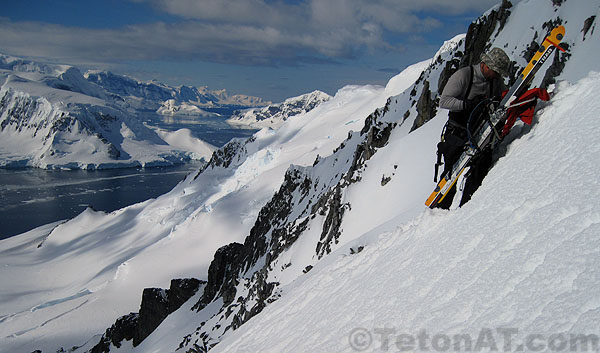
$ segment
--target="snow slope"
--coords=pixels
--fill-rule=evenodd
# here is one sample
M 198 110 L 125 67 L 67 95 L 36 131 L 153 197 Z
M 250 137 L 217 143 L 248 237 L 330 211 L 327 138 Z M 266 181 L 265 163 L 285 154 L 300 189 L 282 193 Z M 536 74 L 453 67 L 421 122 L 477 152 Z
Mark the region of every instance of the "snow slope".
M 432 179 L 435 147 L 448 112 L 435 110 L 438 83 L 461 56 L 470 54 L 471 36 L 459 37 L 446 43 L 436 57 L 408 68 L 385 87 L 348 86 L 307 114 L 288 119 L 278 130 L 263 129 L 248 141 L 237 140 L 216 151 L 207 167 L 187 177 L 170 194 L 108 214 L 88 210 L 67 223 L 49 225 L 0 242 L 0 279 L 4 285 L 0 290 L 0 349 L 11 352 L 81 347 L 75 351 L 89 351 L 118 317 L 138 310 L 143 287 L 167 287 L 173 277 L 194 277 L 210 282 L 136 347 L 124 340 L 110 352 L 145 352 L 202 351 L 211 347 L 216 352 L 315 352 L 400 350 L 396 345 L 399 334 L 429 333 L 429 349 L 446 345 L 445 335 L 470 334 L 474 337 L 489 327 L 497 339 L 506 337 L 497 328 L 518 329 L 515 345 L 527 342 L 527 335 L 592 334 L 597 330 L 599 272 L 597 158 L 596 140 L 598 103 L 592 96 L 600 84 L 599 64 L 588 55 L 587 60 L 575 58 L 600 51 L 597 31 L 590 30 L 584 38 L 580 29 L 590 14 L 598 14 L 599 2 L 563 2 L 560 7 L 546 0 L 521 1 L 506 19 L 503 31 L 490 19 L 497 7 L 478 22 L 492 24 L 489 43 L 508 48 L 516 61 L 538 30 L 543 37 L 545 20 L 532 21 L 534 12 L 563 19 L 571 56 L 562 70 L 553 100 L 540 111 L 532 128 L 517 124 L 500 152 L 501 156 L 473 199 L 461 209 L 429 211 L 422 203 L 434 186 Z
M 390 97 L 385 106 L 369 116 L 360 134 L 352 133 L 330 157 L 317 159 L 311 168 L 291 167 L 279 192 L 261 212 L 272 221 L 258 219 L 241 251 L 242 265 L 232 271 L 240 283 L 232 282 L 237 300 L 223 305 L 219 314 L 214 314 L 214 306 L 198 312 L 204 323 L 180 340 L 177 336 L 193 327 L 193 314 L 183 309 L 175 317 L 185 324 L 180 325 L 170 320 L 133 351 L 142 352 L 156 346 L 165 351 L 177 346 L 194 351 L 204 351 L 216 344 L 216 351 L 353 351 L 348 342 L 351 331 L 341 337 L 335 336 L 338 347 L 321 345 L 330 335 L 337 333 L 335 319 L 349 325 L 376 320 L 376 314 L 395 313 L 395 300 L 388 300 L 377 312 L 373 308 L 381 303 L 381 298 L 402 290 L 403 284 L 374 298 L 369 296 L 379 284 L 360 277 L 338 292 L 338 288 L 345 284 L 327 271 L 338 266 L 337 260 L 367 249 L 370 243 L 389 234 L 398 234 L 411 225 L 425 228 L 436 225 L 422 214 L 424 197 L 434 188 L 431 179 L 436 144 L 446 117 L 446 111 L 436 112 L 433 119 L 417 130 L 419 117 L 428 111 L 427 100 L 434 101 L 437 94 L 434 84 L 442 77 L 447 66 L 462 50 L 461 36 L 446 44 L 416 82 L 400 95 Z M 584 40 L 576 28 L 587 18 L 580 15 L 597 12 L 598 4 L 588 4 L 586 11 L 579 11 L 581 4 L 563 4 L 561 8 L 539 1 L 533 6 L 527 1 L 513 13 L 527 12 L 530 19 L 533 10 L 549 9 L 568 26 L 566 41 L 574 57 L 588 45 L 597 49 L 597 41 Z M 296 286 L 310 280 L 304 273 L 325 265 L 324 279 L 309 290 L 292 295 L 275 315 L 263 317 L 271 323 L 256 322 L 252 314 L 273 300 L 281 301 L 296 290 Z M 503 30 L 489 31 L 492 45 L 507 47 L 504 41 L 523 31 L 524 24 L 512 22 L 510 16 Z M 413 254 L 417 269 L 423 261 L 434 271 L 445 272 L 444 252 L 436 256 L 426 253 Z M 571 70 L 579 72 L 574 81 L 584 73 L 600 69 L 594 60 L 588 59 L 584 64 Z M 379 279 L 391 283 L 389 262 L 383 259 Z M 365 302 L 374 304 L 358 315 L 366 321 L 360 321 L 353 315 L 344 320 L 344 314 L 355 311 Z M 229 331 L 241 328 L 240 339 L 218 343 Z M 379 270 L 361 256 L 361 271 L 370 274 Z M 425 278 L 417 286 L 417 294 L 426 294 L 429 289 L 430 278 Z M 474 282 L 480 275 L 467 267 L 460 275 Z M 433 252 L 437 250 L 440 242 L 438 236 L 423 245 Z M 449 229 L 448 237 L 456 228 L 453 223 L 442 223 L 435 230 Z M 480 23 L 484 28 L 495 15 L 491 10 Z M 330 283 L 333 292 L 320 293 L 321 283 Z M 363 289 L 359 300 L 348 300 L 366 283 L 371 283 Z M 486 291 L 482 283 L 473 289 L 475 297 Z M 353 267 L 344 267 L 345 261 L 338 268 L 351 277 Z M 302 311 L 303 303 L 315 306 L 305 316 Z M 370 334 L 373 338 L 383 327 L 372 325 Z M 541 32 L 547 26 L 541 20 L 534 29 Z M 518 297 L 518 301 L 525 303 L 522 311 L 528 310 L 529 301 Z M 427 307 L 433 298 L 425 297 L 421 306 Z M 484 310 L 499 310 L 492 301 Z M 406 277 L 418 273 L 415 268 L 409 268 Z M 496 208 L 486 209 L 486 215 L 498 213 Z M 514 45 L 526 49 L 528 44 L 523 41 Z M 224 289 L 222 298 L 226 300 L 229 289 Z M 256 337 L 257 345 L 245 344 L 254 341 L 249 336 Z M 368 335 L 355 338 L 360 344 Z M 515 128 L 516 137 L 525 131 Z M 542 73 L 537 80 L 538 84 L 545 78 Z M 203 298 L 199 296 L 192 301 L 202 302 Z M 369 346 L 374 352 L 382 347 Z M 332 297 L 340 298 L 332 306 Z M 292 335 L 292 345 L 285 339 Z M 557 54 L 555 62 L 564 58 Z M 592 262 L 584 270 L 598 264 Z M 501 187 L 494 196 L 504 192 Z M 248 256 L 247 249 L 255 249 Z M 403 242 L 400 247 L 411 246 Z M 517 174 L 512 168 L 508 173 Z M 497 11 L 506 11 L 498 6 Z M 453 278 L 444 278 L 451 283 Z
M 275 129 L 281 126 L 289 117 L 307 112 L 315 108 L 315 107 L 331 98 L 328 94 L 320 91 L 315 91 L 300 96 L 286 99 L 284 102 L 270 105 L 260 108 L 253 108 L 239 112 L 231 116 L 227 121 L 230 125 L 256 129 L 267 127 Z
M 303 116 L 292 117 L 276 134 L 268 128 L 259 132 L 249 141 L 233 141 L 223 149 L 231 148 L 234 156 L 221 165 L 213 161 L 199 176 L 191 175 L 170 193 L 161 197 L 108 214 L 89 210 L 67 223 L 45 227 L 0 242 L 1 263 L 0 274 L 3 282 L 16 285 L 2 288 L 1 295 L 0 336 L 4 338 L 0 346 L 3 351 L 32 351 L 38 347 L 71 347 L 81 345 L 110 326 L 117 317 L 138 309 L 142 288 L 167 286 L 172 277 L 205 277 L 213 255 L 220 246 L 236 241 L 241 242 L 249 231 L 261 207 L 271 196 L 281 182 L 290 163 L 311 165 L 318 154 L 327 155 L 346 137 L 349 129 L 360 129 L 362 121 L 349 119 L 349 110 L 363 117 L 385 102 L 382 87 L 350 86 L 339 91 L 334 98 Z M 56 332 L 70 332 L 67 336 L 53 334 Z
M 552 103 L 538 114 L 539 122 L 530 130 L 513 132 L 513 141 L 506 155 L 500 159 L 472 200 L 462 208 L 454 211 L 428 210 L 407 221 L 402 219 L 386 229 L 375 229 L 357 238 L 353 243 L 365 247 L 361 253 L 349 255 L 349 244 L 330 255 L 303 278 L 287 286 L 282 297 L 254 319 L 234 332 L 210 352 L 315 352 L 396 351 L 401 349 L 441 351 L 455 342 L 454 335 L 468 335 L 472 340 L 472 349 L 463 348 L 459 351 L 475 350 L 478 337 L 489 337 L 478 347 L 490 349 L 492 342 L 501 349 L 508 343 L 513 351 L 521 344 L 527 351 L 540 346 L 544 351 L 570 343 L 571 335 L 599 335 L 600 307 L 598 292 L 600 284 L 600 209 L 597 174 L 600 164 L 597 155 L 600 151 L 595 133 L 600 127 L 596 114 L 600 109 L 600 103 L 593 97 L 600 88 L 600 72 L 593 72 L 573 86 L 562 82 Z M 402 334 L 412 337 L 414 343 L 397 343 Z M 418 338 L 423 331 L 429 336 L 421 346 Z M 528 343 L 528 337 L 536 340 Z

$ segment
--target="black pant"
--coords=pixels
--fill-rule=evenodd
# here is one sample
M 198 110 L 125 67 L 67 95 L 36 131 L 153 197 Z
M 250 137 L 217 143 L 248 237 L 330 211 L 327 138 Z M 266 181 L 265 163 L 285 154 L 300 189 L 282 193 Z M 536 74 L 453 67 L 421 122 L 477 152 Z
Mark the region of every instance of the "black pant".
M 469 164 L 470 168 L 466 178 L 460 205 L 461 206 L 470 200 L 474 193 L 482 183 L 483 180 L 492 166 L 492 152 L 491 148 L 487 147 L 472 158 Z M 449 209 L 456 193 L 456 183 L 448 192 L 444 199 L 439 203 L 435 206 L 442 209 Z

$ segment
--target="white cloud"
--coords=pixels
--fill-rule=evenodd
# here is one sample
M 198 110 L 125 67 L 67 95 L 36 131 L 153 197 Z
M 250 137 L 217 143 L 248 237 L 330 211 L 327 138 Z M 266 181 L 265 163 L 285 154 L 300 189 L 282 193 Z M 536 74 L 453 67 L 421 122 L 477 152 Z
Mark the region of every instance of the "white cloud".
M 444 24 L 433 17 L 419 15 L 428 12 L 460 13 L 470 10 L 480 11 L 494 4 L 496 0 L 412 0 L 408 1 L 390 0 L 311 0 L 290 2 L 259 0 L 131 0 L 149 3 L 157 9 L 181 18 L 181 22 L 134 25 L 118 29 L 86 29 L 32 22 L 14 22 L 7 19 L 0 20 L 0 48 L 16 55 L 48 57 L 86 62 L 116 62 L 124 60 L 202 60 L 249 65 L 292 65 L 308 60 L 333 60 L 352 57 L 363 48 L 374 50 L 394 48 L 385 38 L 423 33 L 441 28 Z

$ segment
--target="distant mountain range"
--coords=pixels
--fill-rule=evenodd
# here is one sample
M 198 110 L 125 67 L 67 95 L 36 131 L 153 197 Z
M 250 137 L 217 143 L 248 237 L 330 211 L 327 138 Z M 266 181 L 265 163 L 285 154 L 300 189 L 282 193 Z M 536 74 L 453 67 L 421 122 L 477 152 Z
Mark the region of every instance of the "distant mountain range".
M 164 131 L 159 134 L 136 118 L 142 112 L 154 112 L 164 115 L 186 114 L 200 118 L 217 115 L 201 108 L 221 107 L 246 108 L 271 104 L 257 97 L 242 95 L 230 95 L 224 90 L 210 90 L 206 87 L 170 86 L 155 81 L 144 82 L 125 76 L 105 71 L 89 71 L 83 74 L 78 68 L 68 65 L 48 64 L 0 54 L 0 167 L 80 168 L 85 169 L 167 165 L 182 163 L 192 158 L 210 157 L 214 147 L 193 138 L 183 148 L 180 142 L 175 146 L 166 141 L 176 140 L 165 138 Z
M 120 75 L 105 71 L 98 71 L 92 70 L 87 72 L 83 75 L 87 81 L 95 84 L 103 88 L 107 91 L 125 98 L 130 97 L 127 102 L 138 109 L 157 110 L 165 101 L 170 101 L 191 106 L 202 107 L 235 106 L 245 107 L 256 106 L 265 106 L 272 102 L 262 100 L 262 98 L 244 95 L 229 95 L 225 89 L 219 90 L 210 90 L 206 87 L 180 86 L 170 86 L 155 81 L 143 82 L 126 76 Z

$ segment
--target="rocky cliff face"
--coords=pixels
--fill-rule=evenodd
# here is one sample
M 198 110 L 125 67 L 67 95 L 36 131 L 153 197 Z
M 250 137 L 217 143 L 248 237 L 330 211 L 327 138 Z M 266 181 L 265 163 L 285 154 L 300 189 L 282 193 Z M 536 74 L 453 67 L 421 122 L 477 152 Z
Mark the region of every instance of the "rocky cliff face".
M 90 353 L 101 353 L 110 352 L 110 348 L 111 344 L 115 347 L 119 348 L 126 341 L 132 341 L 134 347 L 136 346 L 155 330 L 166 317 L 180 308 L 183 303 L 196 294 L 207 283 L 193 278 L 187 279 L 176 279 L 172 280 L 169 289 L 153 288 L 147 288 L 143 291 L 141 304 L 139 313 L 131 313 L 117 319 L 114 325 L 108 328 L 98 343 L 91 349 Z
M 215 310 L 214 305 L 218 305 L 218 314 L 213 315 L 210 320 L 203 322 L 197 330 L 185 336 L 178 347 L 189 352 L 205 352 L 219 342 L 221 336 L 230 330 L 234 330 L 262 311 L 271 302 L 277 300 L 281 283 L 276 280 L 278 273 L 292 264 L 282 259 L 282 255 L 294 245 L 298 239 L 309 231 L 319 233 L 312 244 L 315 261 L 331 252 L 337 243 L 344 212 L 352 206 L 342 201 L 342 196 L 348 186 L 361 180 L 361 172 L 365 167 L 365 163 L 381 148 L 385 146 L 396 123 L 381 121 L 381 117 L 387 112 L 382 108 L 369 116 L 361 132 L 351 133 L 346 141 L 335 151 L 333 156 L 323 159 L 317 159 L 312 167 L 290 166 L 279 190 L 261 210 L 252 229 L 243 244 L 233 243 L 218 250 L 210 266 L 207 283 L 204 294 L 194 307 L 197 311 Z M 319 178 L 326 169 L 346 170 L 330 178 Z M 302 266 L 305 272 L 310 271 L 312 265 L 308 263 Z

